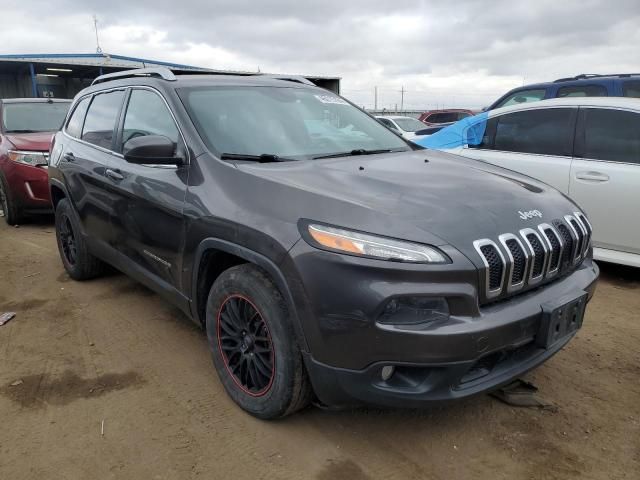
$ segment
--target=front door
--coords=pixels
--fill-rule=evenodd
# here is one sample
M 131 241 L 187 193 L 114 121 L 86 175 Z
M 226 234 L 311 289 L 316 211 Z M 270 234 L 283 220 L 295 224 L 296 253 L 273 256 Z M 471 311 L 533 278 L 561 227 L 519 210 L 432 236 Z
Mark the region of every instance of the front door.
M 488 119 L 482 144 L 475 146 L 467 146 L 452 152 L 480 160 L 525 174 L 549 184 L 566 194 L 568 192 L 574 133 L 577 108 L 533 108 L 502 115 Z
M 120 154 L 113 160 L 112 191 L 115 196 L 112 220 L 114 235 L 113 247 L 133 263 L 158 279 L 176 288 L 180 287 L 181 253 L 183 248 L 184 232 L 183 208 L 186 191 L 188 168 L 187 153 L 182 137 L 164 100 L 156 91 L 144 88 L 132 88 L 126 104 L 119 134 L 117 150 L 121 152 L 124 145 L 129 139 L 149 135 L 162 135 L 172 140 L 176 145 L 176 153 L 186 160 L 182 166 L 140 165 L 127 162 Z

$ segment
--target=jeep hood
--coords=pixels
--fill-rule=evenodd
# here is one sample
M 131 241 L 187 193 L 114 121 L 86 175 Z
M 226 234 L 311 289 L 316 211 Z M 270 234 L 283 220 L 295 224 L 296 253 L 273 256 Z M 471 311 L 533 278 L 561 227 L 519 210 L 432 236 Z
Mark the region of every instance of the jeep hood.
M 486 238 L 496 239 L 497 235 L 548 222 L 578 210 L 570 200 L 552 187 L 526 176 L 481 162 L 441 152 L 423 150 L 417 151 L 276 164 L 238 164 L 240 170 L 274 182 L 269 195 L 277 209 L 281 199 L 287 199 L 293 203 L 284 208 L 294 217 L 307 218 L 343 227 L 414 241 L 436 244 L 450 244 L 465 252 L 475 239 Z M 541 214 L 522 219 L 520 212 L 530 212 L 535 210 Z M 282 189 L 288 187 L 295 190 L 299 195 L 283 195 Z

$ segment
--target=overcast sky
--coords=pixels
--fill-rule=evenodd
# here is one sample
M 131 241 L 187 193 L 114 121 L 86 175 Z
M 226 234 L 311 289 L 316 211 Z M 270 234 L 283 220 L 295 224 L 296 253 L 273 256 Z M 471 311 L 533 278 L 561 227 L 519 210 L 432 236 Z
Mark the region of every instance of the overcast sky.
M 342 76 L 342 94 L 361 105 L 373 107 L 374 86 L 378 86 L 378 106 L 388 108 L 400 103 L 402 86 L 406 90 L 404 101 L 405 108 L 432 108 L 437 106 L 478 107 L 489 103 L 507 90 L 518 85 L 584 73 L 640 72 L 640 0 L 540 0 L 520 1 L 484 0 L 432 1 L 380 0 L 106 0 L 0 0 L 0 53 L 90 53 L 96 50 L 92 16 L 98 17 L 100 41 L 103 52 L 224 69 Z

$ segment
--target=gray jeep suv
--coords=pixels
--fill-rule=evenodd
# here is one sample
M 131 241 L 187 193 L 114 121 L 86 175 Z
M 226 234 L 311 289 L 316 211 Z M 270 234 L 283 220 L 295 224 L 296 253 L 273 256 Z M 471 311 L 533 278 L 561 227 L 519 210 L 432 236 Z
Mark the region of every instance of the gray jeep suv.
M 62 263 L 72 278 L 82 280 L 98 276 L 107 262 L 160 293 L 206 330 L 215 368 L 227 392 L 243 409 L 261 418 L 278 418 L 304 407 L 313 398 L 329 407 L 368 404 L 414 407 L 467 396 L 498 387 L 538 365 L 560 350 L 581 326 L 586 304 L 594 291 L 598 270 L 591 258 L 591 226 L 580 208 L 549 186 L 519 174 L 482 163 L 422 149 L 403 140 L 343 98 L 295 77 L 194 75 L 176 76 L 164 69 L 145 69 L 102 76 L 77 96 L 62 130 L 55 137 L 50 157 L 49 180 L 56 218 L 56 232 Z

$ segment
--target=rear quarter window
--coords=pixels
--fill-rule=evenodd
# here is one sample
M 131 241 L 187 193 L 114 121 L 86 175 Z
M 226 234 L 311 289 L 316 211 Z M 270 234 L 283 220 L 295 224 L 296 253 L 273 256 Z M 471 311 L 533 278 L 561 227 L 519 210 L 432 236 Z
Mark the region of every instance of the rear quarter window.
M 79 102 L 74 109 L 67 123 L 66 128 L 66 132 L 71 136 L 76 138 L 80 138 L 85 117 L 88 106 L 90 101 L 90 97 L 86 97 Z

